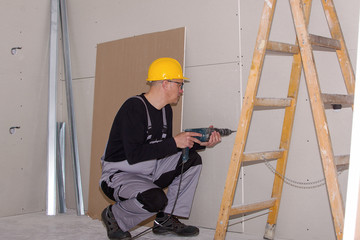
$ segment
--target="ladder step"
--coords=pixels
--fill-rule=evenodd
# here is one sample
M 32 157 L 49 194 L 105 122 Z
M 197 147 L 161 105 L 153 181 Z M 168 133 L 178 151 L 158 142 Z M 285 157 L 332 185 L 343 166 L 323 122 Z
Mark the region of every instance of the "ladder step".
M 310 41 L 314 49 L 312 50 L 323 50 L 332 51 L 339 50 L 341 49 L 341 45 L 339 40 L 334 39 L 312 34 L 309 34 Z M 268 41 L 267 46 L 267 50 L 273 52 L 278 52 L 288 54 L 298 54 L 299 52 L 299 48 L 297 45 L 291 44 L 272 41 Z
M 283 155 L 284 150 L 279 150 L 275 151 L 271 151 L 252 153 L 244 153 L 243 156 L 243 161 L 246 162 L 253 161 L 257 161 L 262 160 L 260 161 L 268 160 L 272 160 L 281 158 Z
M 335 156 L 334 158 L 336 166 L 338 171 L 342 171 L 348 169 L 349 167 L 349 161 L 350 155 L 338 155 L 340 156 Z
M 295 54 L 299 53 L 299 48 L 297 45 L 284 43 L 276 42 L 272 41 L 268 41 L 267 45 L 267 49 L 268 51 L 277 52 L 285 53 L 290 54 Z
M 272 198 L 272 199 L 260 202 L 258 202 L 250 204 L 238 206 L 233 206 L 230 210 L 230 216 L 232 216 L 241 214 L 246 213 L 263 210 L 266 209 L 273 207 L 275 204 L 276 198 Z
M 255 98 L 254 105 L 255 107 L 256 105 L 256 110 L 270 109 L 277 108 L 282 108 L 289 107 L 291 104 L 292 98 Z
M 333 51 L 342 49 L 341 48 L 341 45 L 339 40 L 334 39 L 316 35 L 310 34 L 309 35 L 310 41 L 312 45 L 313 46 L 315 47 L 314 50 L 324 50 L 325 47 L 328 50 L 333 50 Z M 315 48 L 317 47 L 321 47 L 319 49 Z
M 332 94 L 324 94 L 323 92 L 322 97 L 322 101 L 323 99 L 325 109 L 332 109 L 330 108 L 336 109 L 340 109 L 346 107 L 352 107 L 354 102 L 354 95 L 350 95 Z

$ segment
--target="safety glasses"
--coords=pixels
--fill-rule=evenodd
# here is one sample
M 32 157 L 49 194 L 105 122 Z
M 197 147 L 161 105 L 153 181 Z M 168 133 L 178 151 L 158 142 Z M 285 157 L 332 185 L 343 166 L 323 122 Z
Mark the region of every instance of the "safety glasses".
M 181 90 L 183 89 L 184 83 L 185 82 L 180 82 L 182 83 L 170 80 L 166 80 L 166 81 L 174 83 L 176 83 Z

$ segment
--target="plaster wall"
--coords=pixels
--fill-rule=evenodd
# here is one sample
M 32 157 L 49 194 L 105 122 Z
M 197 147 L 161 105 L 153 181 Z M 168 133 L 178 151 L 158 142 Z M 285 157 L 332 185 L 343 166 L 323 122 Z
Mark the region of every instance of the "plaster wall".
M 229 0 L 224 1 L 208 0 L 189 1 L 137 0 L 80 0 L 67 1 L 72 68 L 74 100 L 85 208 L 87 204 L 90 165 L 92 116 L 96 54 L 96 44 L 122 38 L 186 26 L 185 74 L 192 81 L 185 86 L 183 121 L 183 128 L 203 127 L 211 125 L 236 129 L 241 109 L 241 101 L 244 94 L 261 13 L 264 1 Z M 40 211 L 46 208 L 46 140 L 49 43 L 49 16 L 50 2 L 43 0 L 31 1 L 13 0 L 0 2 L 2 42 L 0 46 L 1 108 L 0 128 L 2 136 L 0 147 L 2 167 L 0 177 L 1 186 L 0 199 L 0 217 Z M 307 190 L 284 185 L 276 233 L 277 237 L 285 239 L 335 239 L 325 186 Z M 203 160 L 203 170 L 195 197 L 191 216 L 188 222 L 205 227 L 215 228 L 235 135 L 223 138 L 222 143 L 201 153 Z M 305 82 L 302 77 L 286 177 L 302 182 L 312 181 L 323 178 L 322 170 Z M 282 110 L 255 112 L 246 151 L 273 150 L 278 148 L 283 114 Z M 243 167 L 236 193 L 235 203 L 249 203 L 270 198 L 273 176 L 264 164 Z M 292 58 L 268 55 L 265 60 L 259 96 L 286 96 Z M 354 67 L 356 58 L 359 0 L 334 0 L 350 56 Z M 344 109 L 337 112 L 327 110 L 334 151 L 336 155 L 349 153 L 350 143 L 351 111 Z M 344 93 L 341 75 L 334 53 L 316 52 L 315 57 L 318 64 L 322 91 L 329 93 Z M 294 44 L 295 36 L 288 1 L 278 1 L 270 39 Z M 266 211 L 232 221 L 229 230 L 263 236 L 266 219 Z M 320 1 L 314 1 L 309 29 L 311 33 L 330 37 Z M 58 121 L 67 121 L 65 89 L 62 62 L 59 61 L 58 100 Z M 69 151 L 67 157 L 67 207 L 76 208 L 71 163 Z M 339 176 L 342 193 L 345 197 L 347 174 L 347 170 Z M 11 126 L 20 126 L 13 135 L 8 133 Z M 22 47 L 14 56 L 10 52 L 12 47 Z

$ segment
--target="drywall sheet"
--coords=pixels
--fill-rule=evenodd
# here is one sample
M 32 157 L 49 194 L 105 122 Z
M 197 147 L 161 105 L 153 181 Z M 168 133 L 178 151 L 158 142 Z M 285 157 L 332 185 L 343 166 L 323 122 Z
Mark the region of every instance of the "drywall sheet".
M 99 44 L 97 48 L 94 99 L 94 103 L 92 135 L 91 160 L 89 190 L 89 196 L 88 215 L 93 218 L 100 218 L 101 212 L 111 201 L 104 195 L 99 187 L 99 181 L 101 174 L 101 170 L 100 159 L 104 151 L 112 123 L 115 115 L 124 101 L 130 97 L 147 91 L 148 87 L 146 84 L 147 70 L 152 61 L 160 57 L 171 57 L 177 59 L 180 63 L 184 63 L 185 28 L 179 28 L 171 30 L 142 35 Z M 173 106 L 174 126 L 174 134 L 180 131 L 181 125 L 181 120 L 182 100 L 175 106 Z

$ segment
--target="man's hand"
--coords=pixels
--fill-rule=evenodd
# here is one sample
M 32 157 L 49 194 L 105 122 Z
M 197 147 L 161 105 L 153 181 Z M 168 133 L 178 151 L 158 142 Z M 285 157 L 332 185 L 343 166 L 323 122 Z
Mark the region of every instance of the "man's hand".
M 203 136 L 199 133 L 193 132 L 182 132 L 180 133 L 174 137 L 174 139 L 178 148 L 187 148 L 185 147 L 192 148 L 194 144 L 194 142 L 195 142 L 199 144 L 203 143 L 195 137 L 199 137 Z
M 216 145 L 217 143 L 221 142 L 221 137 L 219 133 L 215 131 L 213 131 L 208 142 L 201 142 L 200 144 L 201 146 L 212 147 Z M 209 128 L 213 128 L 212 124 Z

